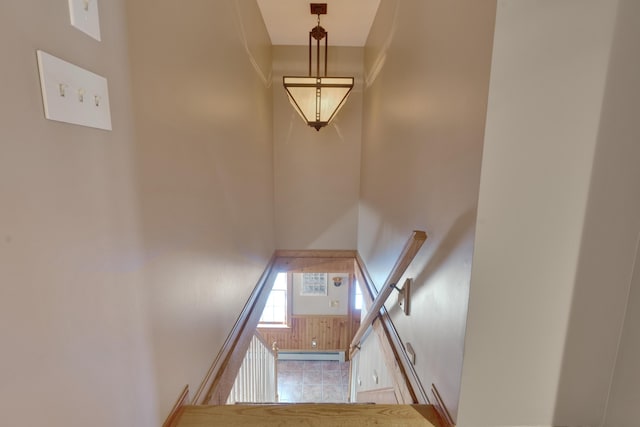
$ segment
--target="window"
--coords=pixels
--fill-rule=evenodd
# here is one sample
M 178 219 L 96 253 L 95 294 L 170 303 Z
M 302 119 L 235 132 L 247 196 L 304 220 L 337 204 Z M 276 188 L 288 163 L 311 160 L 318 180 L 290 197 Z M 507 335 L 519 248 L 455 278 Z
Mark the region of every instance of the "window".
M 363 298 L 362 291 L 359 284 L 356 279 L 355 284 L 355 288 L 354 309 L 357 310 L 362 310 L 363 306 Z
M 287 326 L 288 321 L 289 299 L 290 294 L 288 273 L 280 273 L 277 274 L 273 287 L 268 298 L 263 312 L 259 322 L 259 327 L 270 327 Z

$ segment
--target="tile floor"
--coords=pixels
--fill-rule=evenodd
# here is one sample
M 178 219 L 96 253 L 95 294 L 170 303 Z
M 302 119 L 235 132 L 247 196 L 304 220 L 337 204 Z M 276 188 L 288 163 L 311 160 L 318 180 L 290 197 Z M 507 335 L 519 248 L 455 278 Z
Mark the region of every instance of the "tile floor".
M 348 388 L 349 362 L 327 361 L 313 361 L 279 360 L 278 365 L 278 390 L 280 402 L 293 403 L 305 402 L 309 403 L 338 402 L 347 402 L 348 396 Z

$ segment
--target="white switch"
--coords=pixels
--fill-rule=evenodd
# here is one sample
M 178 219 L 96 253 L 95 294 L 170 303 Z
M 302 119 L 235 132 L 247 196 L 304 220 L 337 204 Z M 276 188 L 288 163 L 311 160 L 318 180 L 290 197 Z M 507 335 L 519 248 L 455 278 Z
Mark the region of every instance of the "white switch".
M 105 78 L 53 56 L 43 51 L 38 50 L 37 54 L 45 116 L 48 119 L 107 130 L 112 130 L 108 90 L 108 82 Z
M 99 19 L 98 6 L 98 0 L 69 0 L 69 8 L 71 25 L 99 41 L 101 40 Z

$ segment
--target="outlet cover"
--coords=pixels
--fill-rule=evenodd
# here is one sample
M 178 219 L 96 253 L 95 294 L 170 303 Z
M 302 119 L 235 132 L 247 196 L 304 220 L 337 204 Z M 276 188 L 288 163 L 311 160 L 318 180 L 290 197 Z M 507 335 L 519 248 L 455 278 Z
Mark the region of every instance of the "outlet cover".
M 107 79 L 38 49 L 37 54 L 45 116 L 47 119 L 91 127 L 106 130 L 112 130 Z
M 69 8 L 71 25 L 95 39 L 101 41 L 98 5 L 98 0 L 68 0 L 69 4 Z

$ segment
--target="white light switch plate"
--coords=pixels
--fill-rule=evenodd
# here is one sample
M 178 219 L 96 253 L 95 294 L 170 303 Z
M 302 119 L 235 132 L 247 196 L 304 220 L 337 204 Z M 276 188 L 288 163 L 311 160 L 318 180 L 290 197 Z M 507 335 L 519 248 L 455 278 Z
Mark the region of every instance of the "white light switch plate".
M 101 40 L 99 19 L 98 6 L 98 0 L 68 0 L 71 24 L 74 27 L 94 38 L 99 41 Z
M 42 51 L 38 50 L 37 54 L 45 116 L 48 119 L 107 130 L 112 130 L 108 90 L 108 84 L 107 79 Z

